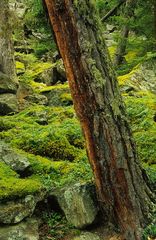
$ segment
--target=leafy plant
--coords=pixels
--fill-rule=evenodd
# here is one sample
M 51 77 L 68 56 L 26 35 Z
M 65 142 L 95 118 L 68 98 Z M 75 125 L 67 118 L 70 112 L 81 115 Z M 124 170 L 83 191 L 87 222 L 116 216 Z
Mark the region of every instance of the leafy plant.
M 69 224 L 66 220 L 64 216 L 58 213 L 54 212 L 49 213 L 45 212 L 43 215 L 43 219 L 45 223 L 43 224 L 42 228 L 46 228 L 45 227 L 46 224 L 47 234 L 47 239 L 54 240 L 59 240 L 63 238 L 66 235 L 73 229 L 73 226 Z
M 143 233 L 142 240 L 150 240 L 148 239 L 155 240 L 156 238 L 156 222 L 150 225 L 145 228 Z

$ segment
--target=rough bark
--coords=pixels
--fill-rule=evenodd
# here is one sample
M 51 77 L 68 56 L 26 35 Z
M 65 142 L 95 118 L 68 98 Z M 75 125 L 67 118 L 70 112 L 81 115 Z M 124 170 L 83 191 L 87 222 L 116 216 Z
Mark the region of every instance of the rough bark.
M 124 12 L 124 25 L 121 31 L 121 34 L 117 48 L 114 61 L 114 65 L 116 66 L 120 66 L 124 61 L 124 57 L 126 53 L 126 48 L 129 34 L 130 28 L 130 21 L 131 19 L 134 15 L 134 11 L 136 3 L 136 0 L 127 0 Z
M 79 118 L 84 133 L 89 160 L 93 170 L 99 201 L 106 214 L 111 218 L 108 220 L 116 220 L 127 240 L 140 239 L 140 229 L 144 223 L 144 219 L 150 211 L 152 195 L 143 178 L 141 169 L 138 160 L 135 146 L 127 120 L 124 107 L 122 101 L 118 88 L 117 82 L 103 36 L 95 10 L 93 1 L 83 0 L 45 0 L 49 14 L 50 19 L 56 36 L 58 46 L 63 59 L 73 99 L 76 112 Z
M 0 71 L 1 71 L 11 78 L 15 78 L 15 67 L 13 53 L 12 35 L 12 31 L 10 15 L 9 8 L 8 0 L 1 0 L 0 3 Z

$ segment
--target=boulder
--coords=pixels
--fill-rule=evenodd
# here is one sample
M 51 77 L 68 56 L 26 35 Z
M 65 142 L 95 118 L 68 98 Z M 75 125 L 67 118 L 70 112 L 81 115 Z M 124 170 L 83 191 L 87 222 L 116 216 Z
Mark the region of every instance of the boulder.
M 16 83 L 5 74 L 1 72 L 0 73 L 0 94 L 3 93 L 16 93 L 17 89 L 17 83 Z
M 47 69 L 42 72 L 39 76 L 34 79 L 35 82 L 42 82 L 46 84 L 48 86 L 50 86 L 52 84 L 53 80 L 53 67 L 48 69 Z
M 37 220 L 32 218 L 28 218 L 27 220 L 15 225 L 11 226 L 4 226 L 0 227 L 0 239 L 5 240 L 37 240 L 39 239 L 38 228 L 38 224 Z
M 40 74 L 35 80 L 37 82 L 42 82 L 46 84 L 47 86 L 50 85 L 54 85 L 59 82 L 62 83 L 66 82 L 67 80 L 65 71 L 64 67 L 63 62 L 64 61 L 60 60 L 55 63 L 57 64 L 54 64 L 52 68 L 47 69 Z
M 71 240 L 100 240 L 100 237 L 96 234 L 88 232 L 84 232 L 79 236 L 75 237 Z
M 10 146 L 2 141 L 0 141 L 0 162 L 3 162 L 8 165 L 14 170 L 18 172 L 22 172 L 23 171 L 30 166 L 30 163 L 26 157 L 16 152 L 16 151 L 9 147 Z
M 1 94 L 0 97 L 0 115 L 4 116 L 5 115 L 12 113 L 18 112 L 18 103 L 16 95 L 9 93 L 5 93 L 7 94 Z
M 27 217 L 32 215 L 35 209 L 36 205 L 36 201 L 34 197 L 35 196 L 29 195 L 22 199 L 14 201 L 10 201 L 6 203 L 2 203 L 0 206 L 0 223 L 7 224 L 13 224 L 21 222 L 21 221 Z
M 156 59 L 153 58 L 153 59 L 146 60 L 146 61 L 138 65 L 129 73 L 125 75 L 118 77 L 120 86 L 122 93 L 123 91 L 124 93 L 126 88 L 126 92 L 134 91 L 149 91 L 155 94 L 156 92 Z
M 34 95 L 29 95 L 24 98 L 25 100 L 31 103 L 34 103 L 42 105 L 47 105 L 48 101 L 47 97 L 43 95 L 37 94 L 32 94 Z
M 70 90 L 68 86 L 69 85 L 63 84 L 58 84 L 58 85 L 50 87 L 45 90 L 42 91 L 42 94 L 47 97 L 48 101 L 48 106 L 68 106 L 73 104 L 72 99 L 70 94 Z
M 97 205 L 96 194 L 94 185 L 90 183 L 80 184 L 78 183 L 71 187 L 64 190 L 63 191 L 62 193 L 58 192 L 55 196 L 56 197 L 61 208 L 65 214 L 66 217 L 69 222 L 77 228 L 82 229 L 94 223 L 96 220 L 97 215 L 99 210 Z
M 20 0 L 16 1 L 12 0 L 9 0 L 9 6 L 11 10 L 15 11 L 17 16 L 21 19 L 23 19 L 24 16 L 27 9 L 27 7 L 25 3 L 23 2 L 25 1 Z

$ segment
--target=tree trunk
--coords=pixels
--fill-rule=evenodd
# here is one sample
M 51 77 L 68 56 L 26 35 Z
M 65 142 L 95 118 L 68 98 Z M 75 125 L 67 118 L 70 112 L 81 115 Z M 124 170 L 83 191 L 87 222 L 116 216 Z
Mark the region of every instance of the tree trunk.
M 103 22 L 107 20 L 110 16 L 114 16 L 119 8 L 124 2 L 125 4 L 125 0 L 120 0 L 122 1 L 118 1 L 120 2 L 110 10 L 101 20 Z
M 10 77 L 11 79 L 15 78 L 15 67 L 13 53 L 12 34 L 12 30 L 10 16 L 8 0 L 1 0 L 0 3 L 0 44 L 0 71 L 4 73 Z
M 106 214 L 110 217 L 110 220 L 116 220 L 127 240 L 140 239 L 140 229 L 144 223 L 144 218 L 149 214 L 152 195 L 143 178 L 141 169 L 138 160 L 135 146 L 127 120 L 124 107 L 122 101 L 118 88 L 117 82 L 108 53 L 94 5 L 93 1 L 83 0 L 76 1 L 66 0 L 45 0 L 49 14 L 50 19 L 56 36 L 58 46 L 63 59 L 73 99 L 76 112 L 79 118 L 84 133 L 89 160 L 93 170 L 99 201 Z
M 153 2 L 154 8 L 154 37 L 156 41 L 156 0 L 154 0 L 154 4 Z
M 117 48 L 114 61 L 114 65 L 117 67 L 121 65 L 124 61 L 124 57 L 126 53 L 126 49 L 128 37 L 129 35 L 130 25 L 130 21 L 131 19 L 134 15 L 134 11 L 136 3 L 136 0 L 127 0 L 124 12 L 124 16 L 125 20 L 124 25 L 121 31 L 121 34 Z
M 116 50 L 114 62 L 115 67 L 117 67 L 121 65 L 123 62 L 124 64 L 125 58 L 126 57 L 124 57 L 126 53 L 126 49 L 129 33 L 129 26 L 126 24 L 123 28 L 121 34 L 118 45 Z

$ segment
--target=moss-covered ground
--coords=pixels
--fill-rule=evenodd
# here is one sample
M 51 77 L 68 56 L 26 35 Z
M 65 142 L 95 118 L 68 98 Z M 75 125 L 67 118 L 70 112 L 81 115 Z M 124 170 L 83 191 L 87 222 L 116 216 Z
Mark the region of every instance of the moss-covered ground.
M 37 191 L 42 188 L 46 188 L 63 186 L 65 184 L 71 184 L 72 182 L 90 180 L 92 175 L 85 151 L 84 141 L 79 123 L 76 117 L 72 106 L 62 107 L 52 107 L 37 105 L 28 108 L 17 114 L 10 116 L 0 117 L 0 125 L 1 130 L 0 137 L 8 143 L 10 143 L 13 148 L 19 149 L 20 153 L 25 155 L 31 163 L 31 166 L 29 170 L 31 174 L 27 178 L 23 179 L 3 163 L 1 166 L 0 183 L 2 187 L 0 191 L 0 199 L 12 198 Z M 154 95 L 149 93 L 138 92 L 137 97 L 124 95 L 124 99 L 137 146 L 140 160 L 142 164 L 148 171 L 150 176 L 155 183 L 156 177 L 154 169 L 156 168 L 156 124 L 155 120 L 156 116 L 156 99 Z M 42 125 L 41 118 L 45 118 L 46 124 Z
M 32 88 L 33 92 L 40 94 L 57 90 L 66 90 L 61 93 L 60 101 L 65 102 L 64 107 L 58 106 L 52 107 L 34 104 L 29 106 L 17 114 L 13 115 L 0 117 L 0 138 L 11 145 L 12 148 L 15 148 L 29 160 L 30 166 L 24 176 L 21 176 L 4 163 L 0 163 L 0 202 L 25 196 L 28 194 L 35 194 L 44 190 L 48 191 L 54 188 L 62 187 L 80 181 L 80 182 L 92 180 L 92 172 L 86 155 L 84 139 L 81 130 L 79 122 L 75 114 L 72 104 L 71 95 L 67 92 L 68 84 L 62 84 L 54 86 L 46 86 L 46 84 L 34 81 L 44 71 L 56 65 L 49 62 L 40 60 L 33 54 L 17 53 L 16 69 L 19 76 L 20 82 Z M 142 165 L 147 171 L 153 187 L 156 183 L 156 96 L 148 91 L 144 92 L 138 91 L 131 94 L 127 93 L 123 93 L 123 99 L 125 103 L 130 123 L 136 143 L 138 151 L 138 156 Z M 133 73 L 140 63 L 149 57 L 144 55 L 143 50 L 139 48 L 140 42 L 135 43 L 130 39 L 128 50 L 125 56 L 126 62 L 118 71 L 118 80 L 121 87 L 127 84 Z M 115 45 L 109 48 L 112 58 L 115 52 Z
M 84 148 L 84 142 L 79 123 L 74 112 L 73 107 L 53 107 L 53 108 L 35 105 L 15 115 L 11 116 L 0 117 L 0 122 L 1 130 L 0 137 L 8 143 L 14 148 L 19 149 L 20 154 L 24 154 L 28 159 L 31 165 L 29 169 L 29 175 L 27 178 L 23 179 L 3 163 L 0 170 L 6 174 L 1 174 L 0 183 L 2 187 L 0 193 L 0 198 L 1 200 L 9 198 L 10 199 L 40 190 L 42 188 L 49 188 L 62 186 L 65 184 L 71 184 L 72 182 L 90 180 L 92 175 Z M 46 125 L 41 125 L 39 120 L 44 116 L 46 119 Z

